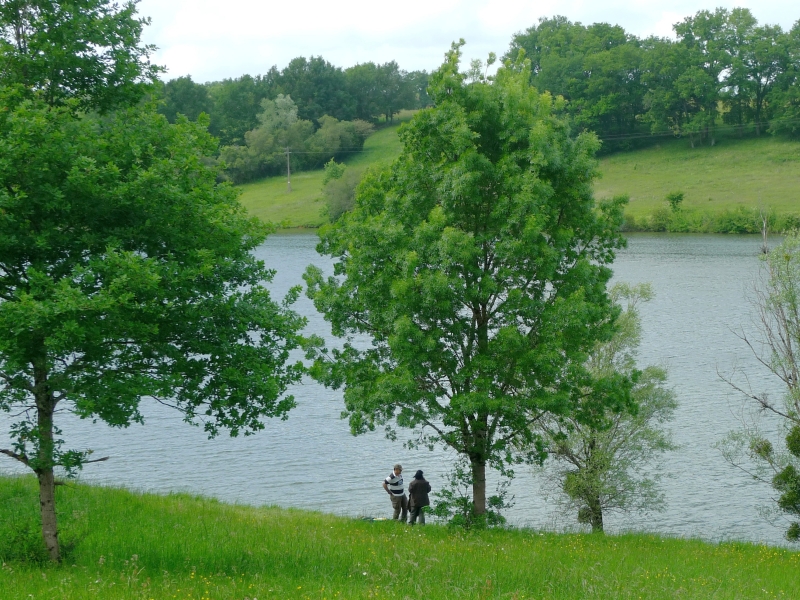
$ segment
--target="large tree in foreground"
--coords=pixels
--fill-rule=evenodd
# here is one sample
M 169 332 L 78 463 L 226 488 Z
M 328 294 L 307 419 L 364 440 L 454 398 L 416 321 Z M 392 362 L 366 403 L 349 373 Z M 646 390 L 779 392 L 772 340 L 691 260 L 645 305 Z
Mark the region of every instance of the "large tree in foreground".
M 189 421 L 202 422 L 210 436 L 227 427 L 233 435 L 262 429 L 262 416 L 284 416 L 293 405 L 292 397 L 282 397 L 288 385 L 298 379 L 301 367 L 287 365 L 289 351 L 295 347 L 303 319 L 272 301 L 260 284 L 272 275 L 250 253 L 265 237 L 266 229 L 245 215 L 232 188 L 216 184 L 216 173 L 203 165 L 203 157 L 213 152 L 214 142 L 202 125 L 183 121 L 171 126 L 163 116 L 131 109 L 102 120 L 76 119 L 70 112 L 25 101 L 0 113 L 0 410 L 11 413 L 13 447 L 0 450 L 35 471 L 40 485 L 43 536 L 51 559 L 59 560 L 53 468 L 72 470 L 88 459 L 85 453 L 63 450 L 55 417 L 62 409 L 119 427 L 144 420 L 138 406 L 146 396 L 179 409 Z
M 617 232 L 623 202 L 594 203 L 591 187 L 595 171 L 596 138 L 589 133 L 573 137 L 566 122 L 553 115 L 554 99 L 529 87 L 529 66 L 522 58 L 499 69 L 493 81 L 466 82 L 459 70 L 460 46 L 455 44 L 441 68 L 430 77 L 433 108 L 421 111 L 400 132 L 405 151 L 391 167 L 367 176 L 360 185 L 354 210 L 321 233 L 320 251 L 336 258 L 335 277 L 325 279 L 319 270 L 310 266 L 305 275 L 311 297 L 338 336 L 369 335 L 373 345 L 366 350 L 349 338 L 342 348 L 319 354 L 314 374 L 328 386 L 343 386 L 347 416 L 356 435 L 384 424 L 392 437 L 395 424 L 419 431 L 418 443 L 447 445 L 469 460 L 472 473 L 474 510 L 478 515 L 486 511 L 486 469 L 530 456 L 535 439 L 531 424 L 547 412 L 567 414 L 582 406 L 578 419 L 590 420 L 603 411 L 593 402 L 578 402 L 586 394 L 606 403 L 624 405 L 629 401 L 629 381 L 619 377 L 591 380 L 584 365 L 592 344 L 611 335 L 616 311 L 606 292 L 614 250 L 623 244 Z M 600 387 L 616 390 L 614 394 L 598 393 Z

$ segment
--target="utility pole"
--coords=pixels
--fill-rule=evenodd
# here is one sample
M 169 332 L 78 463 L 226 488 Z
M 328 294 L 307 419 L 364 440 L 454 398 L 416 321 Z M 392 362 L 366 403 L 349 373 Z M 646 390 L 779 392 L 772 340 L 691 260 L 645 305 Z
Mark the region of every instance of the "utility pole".
M 287 165 L 287 192 L 291 194 L 291 177 L 290 160 L 290 156 L 291 152 L 289 147 L 286 147 Z

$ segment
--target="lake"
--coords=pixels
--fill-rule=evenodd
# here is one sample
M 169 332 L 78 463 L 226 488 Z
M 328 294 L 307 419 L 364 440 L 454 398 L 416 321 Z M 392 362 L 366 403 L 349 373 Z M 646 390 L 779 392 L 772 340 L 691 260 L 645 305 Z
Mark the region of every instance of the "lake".
M 610 515 L 606 520 L 607 531 L 641 530 L 713 540 L 736 539 L 782 543 L 782 529 L 770 525 L 756 512 L 759 506 L 771 504 L 771 490 L 728 465 L 714 446 L 727 432 L 739 426 L 743 400 L 718 376 L 736 368 L 747 374 L 754 389 L 779 394 L 781 390 L 734 332 L 741 329 L 752 332 L 751 309 L 745 294 L 759 268 L 760 237 L 749 236 L 633 234 L 614 264 L 615 280 L 632 283 L 652 282 L 656 299 L 641 306 L 644 333 L 639 365 L 665 365 L 680 405 L 671 426 L 680 449 L 665 456 L 662 469 L 667 511 L 646 516 Z M 207 439 L 203 432 L 182 422 L 179 415 L 153 402 L 142 402 L 147 425 L 117 430 L 60 413 L 57 421 L 69 448 L 94 450 L 94 456 L 111 456 L 109 461 L 86 466 L 81 480 L 155 492 L 184 491 L 252 505 L 274 504 L 355 516 L 389 517 L 391 506 L 380 484 L 395 462 L 402 462 L 409 477 L 417 469 L 423 469 L 435 490 L 442 486 L 455 457 L 450 451 L 406 451 L 400 441 L 387 441 L 380 432 L 353 438 L 346 422 L 339 418 L 343 405 L 340 392 L 328 390 L 310 380 L 291 389 L 299 404 L 287 421 L 269 420 L 265 430 L 251 437 Z M 330 271 L 332 262 L 315 254 L 315 233 L 282 233 L 271 236 L 256 254 L 278 272 L 270 288 L 277 299 L 291 286 L 302 282 L 301 274 L 309 263 Z M 541 473 L 520 465 L 510 488 L 515 505 L 505 513 L 511 524 L 560 530 L 574 525 L 574 515 L 562 516 L 542 494 Z M 309 317 L 308 330 L 329 336 L 329 327 L 304 295 L 294 308 Z M 10 459 L 0 456 L 0 470 L 7 473 L 24 472 Z M 8 416 L 0 414 L 0 447 L 7 447 Z M 776 423 L 766 425 L 775 434 Z

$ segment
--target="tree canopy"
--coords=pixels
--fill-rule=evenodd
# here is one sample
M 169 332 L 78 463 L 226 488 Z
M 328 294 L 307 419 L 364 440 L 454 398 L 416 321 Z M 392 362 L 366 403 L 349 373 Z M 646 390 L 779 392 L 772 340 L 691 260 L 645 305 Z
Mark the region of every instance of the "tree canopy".
M 121 8 L 107 0 L 78 2 L 2 3 L 0 26 L 5 34 L 19 29 L 14 15 L 25 14 L 23 53 L 3 45 L 4 70 L 0 74 L 0 410 L 11 414 L 11 446 L 0 451 L 35 471 L 39 481 L 43 539 L 52 561 L 60 558 L 55 501 L 55 468 L 71 473 L 90 460 L 87 453 L 63 448 L 56 416 L 62 409 L 121 428 L 143 420 L 140 402 L 147 397 L 174 407 L 213 436 L 225 428 L 235 435 L 261 430 L 263 417 L 284 417 L 295 402 L 285 391 L 304 371 L 288 359 L 305 321 L 288 308 L 300 290 L 293 290 L 282 305 L 273 301 L 262 284 L 273 276 L 251 253 L 270 229 L 246 215 L 230 185 L 218 184 L 218 171 L 206 166 L 217 147 L 205 117 L 193 123 L 181 116 L 174 125 L 141 101 L 139 80 L 147 70 L 147 48 L 137 45 L 142 21 L 134 19 L 134 2 Z M 108 40 L 114 51 L 105 55 L 101 41 Z M 49 24 L 39 31 L 29 23 Z M 54 68 L 63 78 L 50 78 Z
M 50 105 L 63 104 L 69 99 L 75 99 L 78 107 L 104 110 L 136 101 L 143 93 L 142 84 L 152 82 L 160 69 L 149 63 L 148 57 L 154 50 L 153 46 L 140 44 L 141 31 L 148 19 L 135 17 L 137 0 L 130 0 L 119 5 L 108 0 L 75 0 L 68 2 L 49 0 L 11 0 L 0 3 L 0 81 L 6 86 L 16 84 L 29 91 L 37 91 Z
M 335 276 L 325 279 L 319 270 L 310 266 L 305 275 L 310 296 L 332 326 L 333 334 L 349 338 L 342 348 L 318 353 L 313 374 L 326 385 L 344 388 L 345 407 L 355 435 L 385 425 L 390 436 L 396 436 L 395 426 L 416 429 L 420 445 L 444 444 L 469 459 L 472 471 L 474 509 L 479 515 L 486 510 L 486 468 L 534 457 L 536 437 L 530 425 L 547 412 L 572 413 L 580 406 L 580 419 L 593 419 L 595 404 L 577 401 L 586 394 L 621 407 L 629 403 L 630 382 L 623 377 L 590 381 L 585 358 L 596 340 L 610 337 L 617 311 L 605 291 L 615 250 L 624 243 L 617 232 L 624 200 L 595 204 L 591 190 L 598 142 L 592 134 L 573 136 L 566 121 L 556 116 L 554 99 L 531 88 L 528 62 L 509 62 L 498 70 L 495 80 L 468 83 L 459 71 L 460 46 L 455 44 L 442 67 L 431 75 L 429 92 L 435 107 L 421 111 L 399 131 L 405 150 L 392 166 L 368 174 L 359 186 L 354 209 L 321 233 L 320 252 L 336 258 Z M 373 344 L 365 350 L 351 339 L 356 335 L 369 335 Z M 595 393 L 605 385 L 616 394 Z

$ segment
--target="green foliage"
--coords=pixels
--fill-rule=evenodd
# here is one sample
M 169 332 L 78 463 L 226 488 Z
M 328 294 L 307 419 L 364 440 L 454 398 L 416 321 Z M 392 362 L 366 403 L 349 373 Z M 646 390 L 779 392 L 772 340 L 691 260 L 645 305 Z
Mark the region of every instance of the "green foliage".
M 13 449 L 1 449 L 43 477 L 43 499 L 52 493 L 53 468 L 62 467 L 69 475 L 91 460 L 87 453 L 61 449 L 52 415 L 58 408 L 120 428 L 144 420 L 138 408 L 141 398 L 151 396 L 182 411 L 187 421 L 201 424 L 211 437 L 226 429 L 233 435 L 261 430 L 264 416 L 285 417 L 295 401 L 284 393 L 290 384 L 298 381 L 303 370 L 300 364 L 289 364 L 289 352 L 298 345 L 303 319 L 287 309 L 298 293 L 293 291 L 282 306 L 274 302 L 261 285 L 273 276 L 250 253 L 264 238 L 269 229 L 246 216 L 230 186 L 216 184 L 217 172 L 203 165 L 216 146 L 202 124 L 180 119 L 176 125 L 146 109 L 119 110 L 101 119 L 75 116 L 69 109 L 57 109 L 27 100 L 0 111 L 0 344 L 0 410 L 11 413 Z M 59 560 L 54 528 L 48 541 L 51 559 Z M 43 512 L 55 508 L 43 500 Z
M 373 347 L 363 350 L 351 343 L 316 355 L 313 375 L 329 387 L 344 387 L 346 412 L 355 435 L 385 425 L 389 436 L 395 436 L 394 425 L 418 430 L 420 445 L 447 445 L 470 461 L 476 514 L 485 512 L 485 468 L 539 456 L 529 421 L 544 412 L 570 413 L 576 406 L 578 385 L 588 377 L 584 359 L 596 340 L 610 336 L 616 311 L 605 291 L 615 250 L 624 243 L 616 232 L 621 220 L 622 200 L 596 205 L 591 195 L 596 139 L 588 133 L 573 137 L 566 122 L 554 115 L 554 100 L 531 89 L 526 63 L 507 63 L 490 83 L 467 83 L 459 72 L 460 46 L 454 45 L 444 65 L 430 77 L 434 108 L 421 111 L 400 132 L 405 150 L 392 166 L 370 172 L 360 184 L 354 209 L 321 233 L 320 251 L 337 259 L 336 277 L 326 279 L 312 266 L 305 274 L 309 294 L 337 336 L 370 335 Z
M 117 106 L 136 103 L 146 91 L 145 84 L 151 83 L 161 69 L 150 64 L 148 58 L 156 47 L 139 43 L 142 29 L 149 19 L 136 17 L 136 1 L 126 1 L 120 4 L 107 0 L 82 0 L 75 2 L 44 0 L 15 0 L 0 2 L 0 86 L 19 86 L 29 94 L 35 94 L 49 105 L 70 106 L 74 109 L 108 111 Z
M 589 369 L 595 379 L 596 394 L 611 395 L 617 391 L 617 377 L 635 382 L 631 394 L 633 401 L 630 405 L 622 405 L 612 398 L 595 403 L 606 411 L 593 421 L 584 422 L 572 416 L 555 416 L 542 419 L 534 425 L 544 436 L 548 453 L 555 461 L 556 482 L 560 492 L 566 497 L 565 508 L 577 511 L 579 523 L 590 525 L 593 532 L 603 532 L 605 515 L 610 512 L 647 511 L 662 510 L 663 496 L 658 489 L 657 459 L 660 454 L 675 448 L 664 426 L 671 418 L 677 406 L 674 393 L 665 387 L 666 373 L 663 369 L 651 366 L 640 372 L 636 367 L 636 354 L 641 338 L 641 322 L 637 305 L 652 298 L 652 289 L 647 283 L 634 286 L 619 283 L 610 291 L 615 301 L 626 304 L 612 339 L 597 344 L 589 358 Z
M 218 138 L 223 146 L 245 144 L 245 133 L 259 126 L 258 115 L 261 110 L 262 99 L 275 97 L 274 84 L 270 77 L 243 75 L 242 77 L 205 84 L 210 102 L 210 116 L 209 131 Z
M 510 479 L 501 479 L 497 486 L 497 493 L 487 498 L 486 503 L 486 511 L 480 514 L 476 512 L 472 494 L 472 489 L 474 484 L 472 471 L 468 462 L 461 459 L 447 475 L 448 479 L 447 484 L 441 489 L 433 493 L 433 502 L 431 513 L 437 519 L 446 522 L 448 525 L 466 530 L 481 529 L 506 526 L 506 519 L 500 512 L 513 506 L 513 497 L 509 497 L 508 487 Z
M 323 173 L 324 171 L 322 182 L 325 185 L 332 180 L 340 179 L 346 170 L 346 165 L 342 163 L 336 163 L 335 159 L 331 158 L 331 160 L 326 163 L 323 168 Z
M 796 350 L 800 342 L 800 234 L 796 229 L 765 256 L 765 274 L 754 290 L 754 306 L 758 313 L 760 344 L 767 350 L 758 358 L 786 387 L 782 405 L 777 405 L 765 394 L 760 395 L 746 392 L 748 398 L 755 400 L 759 409 L 780 418 L 784 431 L 785 448 L 777 448 L 760 432 L 757 421 L 743 431 L 732 432 L 721 446 L 723 454 L 728 461 L 764 483 L 768 483 L 780 494 L 776 503 L 783 516 L 791 519 L 786 535 L 791 542 L 800 540 L 800 525 L 796 520 L 800 515 L 800 380 L 800 362 Z M 743 340 L 753 349 L 753 342 L 743 335 Z M 732 383 L 736 390 L 745 391 Z
M 505 58 L 515 58 L 523 54 L 532 61 L 531 82 L 538 89 L 562 96 L 567 100 L 566 110 L 572 117 L 577 126 L 594 131 L 600 136 L 610 138 L 604 145 L 611 150 L 631 145 L 630 141 L 625 139 L 637 130 L 637 117 L 643 113 L 643 97 L 646 91 L 641 82 L 642 70 L 641 65 L 643 53 L 640 42 L 633 36 L 626 34 L 622 27 L 600 22 L 587 26 L 569 21 L 564 17 L 559 16 L 551 18 L 540 18 L 539 24 L 513 36 L 510 49 Z
M 337 221 L 342 215 L 351 210 L 354 206 L 357 187 L 360 182 L 363 175 L 363 170 L 351 169 L 345 171 L 339 178 L 328 181 L 323 188 L 323 197 L 325 204 L 325 213 L 332 223 Z
M 672 211 L 674 212 L 678 212 L 684 199 L 684 193 L 679 191 L 667 194 L 666 199 L 669 204 Z
M 258 116 L 259 126 L 245 134 L 246 146 L 228 146 L 221 149 L 220 159 L 226 167 L 226 174 L 237 184 L 270 174 L 287 170 L 287 150 L 291 151 L 292 170 L 300 170 L 322 166 L 326 159 L 361 150 L 366 139 L 373 131 L 373 126 L 363 121 L 341 122 L 333 117 L 323 116 L 319 118 L 320 127 L 316 129 L 313 122 L 298 118 L 298 108 L 291 97 L 279 94 L 275 100 L 265 99 L 261 102 L 262 111 Z
M 162 86 L 163 101 L 159 106 L 159 112 L 167 117 L 170 123 L 175 123 L 180 114 L 195 122 L 202 113 L 210 114 L 212 105 L 207 87 L 192 81 L 191 76 L 185 76 L 171 80 Z
M 258 284 L 272 275 L 248 254 L 264 237 L 268 229 L 245 217 L 231 188 L 215 183 L 216 172 L 203 166 L 202 157 L 213 150 L 213 141 L 201 125 L 184 121 L 174 126 L 158 115 L 131 109 L 99 121 L 73 118 L 66 113 L 25 103 L 1 115 L 0 138 L 3 156 L 0 229 L 2 266 L 0 317 L 0 365 L 7 376 L 1 389 L 4 409 L 28 396 L 41 359 L 51 393 L 64 396 L 81 416 L 95 416 L 119 427 L 140 418 L 136 406 L 143 394 L 172 400 L 192 419 L 199 411 L 208 417 L 205 427 L 213 435 L 221 425 L 236 431 L 258 430 L 262 413 L 282 415 L 292 404 L 292 399 L 277 401 L 278 394 L 300 374 L 295 368 L 281 369 L 302 319 L 274 304 Z M 254 337 L 242 336 L 240 328 L 245 324 Z M 38 223 L 33 231 L 24 224 Z

